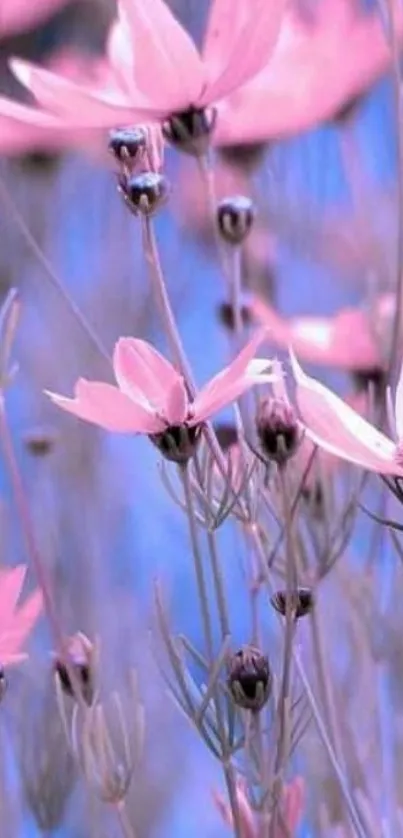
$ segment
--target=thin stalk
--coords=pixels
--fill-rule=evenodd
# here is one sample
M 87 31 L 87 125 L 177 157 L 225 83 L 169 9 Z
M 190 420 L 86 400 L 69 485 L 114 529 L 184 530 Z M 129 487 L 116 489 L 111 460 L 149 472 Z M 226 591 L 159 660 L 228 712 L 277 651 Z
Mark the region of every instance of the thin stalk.
M 315 606 L 310 616 L 310 627 L 313 651 L 320 695 L 323 709 L 324 718 L 335 753 L 340 763 L 342 763 L 342 755 L 339 748 L 339 740 L 337 720 L 328 670 L 326 664 L 326 656 L 324 651 L 322 635 L 319 616 Z
M 114 806 L 114 810 L 116 813 L 123 837 L 124 838 L 136 838 L 136 834 L 134 829 L 130 822 L 128 817 L 127 812 L 125 801 L 122 800 Z

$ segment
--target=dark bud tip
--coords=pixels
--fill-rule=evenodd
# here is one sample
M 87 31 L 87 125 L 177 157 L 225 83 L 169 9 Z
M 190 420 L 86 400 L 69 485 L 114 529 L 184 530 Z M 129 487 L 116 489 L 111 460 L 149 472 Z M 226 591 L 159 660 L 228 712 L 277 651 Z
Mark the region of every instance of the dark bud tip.
M 238 442 L 238 433 L 235 425 L 228 423 L 217 423 L 214 427 L 215 434 L 222 450 L 225 452 L 232 446 Z
M 197 157 L 202 156 L 206 153 L 210 144 L 211 135 L 215 126 L 217 113 L 215 108 L 199 108 L 191 107 L 185 111 L 173 114 L 167 119 L 163 125 L 162 132 L 165 139 L 173 146 L 183 152 Z
M 272 685 L 272 677 L 267 656 L 261 654 L 259 650 L 250 646 L 245 646 L 231 657 L 229 664 L 228 686 L 233 700 L 240 707 L 257 713 L 261 710 L 269 698 Z
M 228 244 L 235 245 L 241 244 L 249 234 L 255 217 L 255 212 L 253 202 L 247 196 L 235 196 L 221 200 L 217 208 L 217 222 L 219 231 L 221 236 Z
M 151 171 L 129 177 L 122 176 L 119 180 L 119 189 L 127 206 L 133 214 L 150 216 L 156 213 L 159 208 L 165 203 L 169 195 L 169 187 L 167 179 L 163 175 Z
M 150 435 L 149 438 L 166 459 L 179 465 L 185 465 L 191 458 L 194 454 L 200 441 L 201 437 L 202 425 L 189 426 L 183 423 L 183 425 L 171 426 L 161 433 Z
M 261 402 L 258 409 L 256 420 L 256 429 L 263 454 L 270 460 L 282 465 L 296 453 L 300 440 L 300 432 L 298 422 L 293 407 L 282 398 L 271 397 Z
M 76 691 L 71 679 L 70 672 L 70 667 L 74 673 L 73 680 L 77 680 L 77 688 L 81 689 L 82 695 L 86 702 L 90 705 L 93 698 L 93 688 L 91 672 L 89 664 L 83 661 L 79 662 L 71 659 L 69 667 L 60 659 L 56 659 L 54 666 L 54 670 L 58 677 L 62 688 L 65 694 L 74 699 Z
M 138 128 L 123 128 L 110 131 L 109 136 L 108 148 L 110 152 L 119 164 L 126 165 L 132 165 L 137 162 L 142 156 L 146 147 L 146 139 L 143 129 Z
M 3 668 L 1 666 L 0 669 L 0 702 L 2 701 L 6 692 L 7 688 L 7 681 L 5 673 Z
M 217 311 L 218 317 L 221 324 L 230 331 L 234 331 L 235 327 L 235 321 L 233 305 L 229 302 L 223 302 L 219 304 Z M 240 309 L 240 314 L 242 325 L 245 328 L 251 325 L 253 318 L 250 308 L 247 302 L 241 302 Z
M 312 590 L 307 587 L 300 587 L 291 593 L 291 611 L 294 619 L 298 619 L 308 614 L 313 610 L 314 604 L 314 596 Z M 286 616 L 287 610 L 287 595 L 285 590 L 278 590 L 271 598 L 271 604 L 282 616 Z

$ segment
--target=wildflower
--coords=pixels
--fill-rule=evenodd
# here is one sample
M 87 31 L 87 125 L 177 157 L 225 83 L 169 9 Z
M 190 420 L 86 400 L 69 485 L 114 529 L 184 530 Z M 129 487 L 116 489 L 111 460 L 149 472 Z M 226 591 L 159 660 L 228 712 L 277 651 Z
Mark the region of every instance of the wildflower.
M 295 454 L 301 439 L 301 429 L 294 410 L 288 399 L 281 397 L 270 397 L 261 402 L 258 408 L 256 420 L 256 427 L 262 451 L 267 458 L 276 462 L 280 465 L 284 465 L 287 460 Z
M 248 235 L 251 229 L 254 218 L 254 209 L 253 202 L 245 196 L 240 195 L 229 198 L 225 198 L 220 202 L 217 209 L 217 219 L 219 231 L 222 237 L 228 244 L 235 245 L 240 245 Z
M 26 573 L 26 566 L 20 565 L 13 568 L 0 568 L 0 658 L 1 666 L 5 667 L 20 662 L 28 656 L 21 650 L 42 611 L 42 597 L 40 592 L 36 591 L 29 596 L 21 606 L 16 607 L 21 593 Z
M 295 356 L 291 354 L 292 367 L 296 383 L 296 397 L 299 411 L 306 428 L 306 433 L 316 445 L 333 455 L 369 470 L 387 475 L 403 476 L 402 444 L 403 440 L 403 367 L 400 376 L 395 397 L 395 421 L 398 440 L 397 444 L 372 425 L 349 405 L 329 389 L 318 381 L 308 376 L 301 368 Z
M 232 656 L 229 665 L 228 687 L 235 703 L 242 708 L 258 712 L 263 708 L 271 693 L 272 679 L 268 658 L 257 649 L 251 646 L 245 646 Z
M 84 699 L 89 705 L 93 702 L 94 691 L 95 648 L 93 644 L 83 633 L 79 632 L 70 638 L 67 644 L 66 653 L 68 657 L 69 666 L 66 665 L 66 660 L 56 656 L 54 663 L 54 670 L 59 679 L 62 688 L 65 694 L 71 697 L 75 696 L 75 686 L 81 690 Z M 70 669 L 71 669 L 77 684 L 72 683 Z
M 42 106 L 77 124 L 77 112 L 84 125 L 114 127 L 144 119 L 161 122 L 172 141 L 191 146 L 195 143 L 199 154 L 198 140 L 203 145 L 213 126 L 214 119 L 208 108 L 252 78 L 267 64 L 276 41 L 282 20 L 284 0 L 213 0 L 203 48 L 201 56 L 186 31 L 182 28 L 163 0 L 122 0 L 118 5 L 118 18 L 112 25 L 108 39 L 107 54 L 110 77 L 104 85 L 99 87 L 72 81 L 20 60 L 12 61 L 12 69 L 22 83 L 28 87 Z
M 183 378 L 174 367 L 149 344 L 142 340 L 131 338 L 120 338 L 115 346 L 113 364 L 118 386 L 79 379 L 76 386 L 74 399 L 68 398 L 52 393 L 48 393 L 53 402 L 63 409 L 81 418 L 112 432 L 147 434 L 165 453 L 162 435 L 166 435 L 177 444 L 183 435 L 188 443 L 198 437 L 198 429 L 209 417 L 240 396 L 254 385 L 274 380 L 270 362 L 254 358 L 255 351 L 265 337 L 265 331 L 256 334 L 230 365 L 213 378 L 196 396 L 194 400 L 190 399 Z
M 169 194 L 169 187 L 167 179 L 161 174 L 150 171 L 139 174 L 130 177 L 122 176 L 119 181 L 119 190 L 123 197 L 126 204 L 134 215 L 154 215 L 163 204 L 167 201 Z
M 270 341 L 278 347 L 287 348 L 291 345 L 297 355 L 310 362 L 339 367 L 351 371 L 372 371 L 382 366 L 382 358 L 370 317 L 360 309 L 347 308 L 339 312 L 333 317 L 294 317 L 289 319 L 281 317 L 269 303 L 264 301 L 257 294 L 250 294 L 250 309 L 256 321 L 268 328 Z
M 312 611 L 314 604 L 314 598 L 312 590 L 306 587 L 298 587 L 291 595 L 292 603 L 291 610 L 295 619 L 298 619 L 308 614 Z M 287 595 L 285 590 L 278 590 L 271 598 L 271 604 L 282 616 L 286 616 L 287 608 Z
M 391 65 L 391 53 L 378 10 L 365 11 L 349 0 L 326 0 L 315 7 L 314 20 L 305 20 L 294 4 L 287 9 L 276 46 L 269 63 L 255 78 L 220 104 L 214 141 L 219 145 L 253 144 L 311 129 L 325 120 L 337 118 L 344 107 L 359 98 Z M 399 4 L 394 2 L 398 37 L 402 32 L 402 17 Z M 350 45 L 347 55 L 345 48 L 346 42 Z

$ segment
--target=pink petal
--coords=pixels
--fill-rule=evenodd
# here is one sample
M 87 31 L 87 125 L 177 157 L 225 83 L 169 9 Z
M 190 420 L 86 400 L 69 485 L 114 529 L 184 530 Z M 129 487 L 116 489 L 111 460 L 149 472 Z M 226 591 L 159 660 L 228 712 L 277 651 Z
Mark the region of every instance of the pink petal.
M 77 383 L 75 390 L 75 398 L 71 399 L 50 392 L 46 393 L 56 405 L 82 419 L 91 422 L 100 427 L 112 432 L 129 433 L 154 433 L 164 430 L 165 424 L 147 408 L 142 405 L 131 400 L 129 396 L 122 392 L 118 388 L 108 384 L 80 379 Z
M 0 570 L 0 635 L 4 628 L 9 622 L 13 614 L 22 589 L 27 569 L 25 565 L 20 565 L 14 568 L 4 568 Z
M 123 391 L 136 401 L 140 399 L 162 415 L 168 424 L 179 424 L 184 421 L 187 413 L 188 401 L 183 379 L 165 358 L 147 342 L 132 338 L 121 338 L 116 344 L 114 354 L 114 370 L 119 385 Z
M 204 420 L 211 414 L 240 396 L 245 391 L 260 381 L 263 374 L 270 366 L 270 362 L 256 359 L 256 363 L 250 364 L 258 346 L 267 338 L 267 330 L 263 329 L 257 332 L 250 342 L 243 349 L 231 364 L 214 377 L 200 392 L 196 398 L 193 405 L 194 419 L 193 424 Z
M 367 469 L 387 474 L 403 474 L 403 470 L 396 466 L 394 462 L 396 447 L 394 443 L 358 414 L 340 398 L 322 384 L 304 373 L 294 355 L 290 352 L 293 372 L 297 383 L 296 396 L 301 416 L 306 426 L 308 435 L 312 441 L 332 454 Z
M 233 0 L 237 3 L 235 21 L 233 10 L 230 14 L 227 25 L 229 31 L 233 26 L 237 33 L 226 36 L 223 27 L 219 37 L 222 54 L 221 72 L 217 77 L 217 35 L 214 40 L 210 33 L 214 77 L 209 76 L 210 83 L 203 97 L 203 103 L 208 104 L 222 99 L 259 73 L 269 62 L 279 34 L 285 7 L 285 0 Z M 209 47 L 207 42 L 206 49 L 206 60 Z
M 119 5 L 126 15 L 130 26 L 135 58 L 135 82 L 137 87 L 156 108 L 160 108 L 167 114 L 185 109 L 197 101 L 202 89 L 204 78 L 203 64 L 194 44 L 189 36 L 173 15 L 163 0 L 120 0 Z
M 0 37 L 2 38 L 29 30 L 48 18 L 56 11 L 66 5 L 67 0 L 24 0 L 1 0 L 0 7 Z
M 10 67 L 14 74 L 23 86 L 27 87 L 42 106 L 65 120 L 69 120 L 75 125 L 82 127 L 114 128 L 124 124 L 132 124 L 136 119 L 140 120 L 150 113 L 142 108 L 131 107 L 130 102 L 118 88 L 111 87 L 103 89 L 92 88 L 87 84 L 81 84 L 77 81 L 73 81 L 18 59 L 11 59 Z

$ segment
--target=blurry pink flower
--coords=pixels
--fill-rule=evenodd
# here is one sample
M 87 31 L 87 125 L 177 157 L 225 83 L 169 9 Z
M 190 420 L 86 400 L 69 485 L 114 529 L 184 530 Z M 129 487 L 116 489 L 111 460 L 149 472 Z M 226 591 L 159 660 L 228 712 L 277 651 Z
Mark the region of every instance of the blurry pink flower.
M 280 825 L 276 828 L 274 838 L 295 838 L 296 831 L 301 820 L 304 803 L 304 783 L 302 777 L 296 777 L 294 780 L 284 786 L 282 796 L 282 804 L 281 809 L 284 828 Z M 236 791 L 241 827 L 242 838 L 258 838 L 260 833 L 258 820 L 248 801 L 246 782 L 242 779 L 238 778 L 236 782 Z M 225 823 L 233 830 L 233 820 L 230 806 L 220 793 L 214 792 L 214 799 L 217 807 Z
M 22 61 L 13 60 L 12 68 L 19 80 L 30 89 L 42 106 L 77 124 L 78 115 L 84 125 L 114 127 L 145 119 L 164 120 L 172 116 L 203 109 L 226 96 L 257 74 L 268 63 L 279 32 L 285 0 L 213 0 L 203 48 L 201 56 L 190 37 L 175 18 L 163 0 L 121 0 L 118 4 L 118 20 L 112 25 L 108 41 L 107 54 L 111 72 L 110 79 L 101 88 L 68 80 Z
M 44 21 L 61 8 L 66 5 L 69 0 L 1 0 L 0 7 L 0 38 L 4 38 L 31 29 Z
M 300 414 L 306 428 L 306 434 L 316 445 L 333 455 L 371 471 L 387 475 L 403 476 L 403 368 L 396 391 L 395 404 L 395 417 L 396 433 L 398 440 L 397 444 L 377 429 L 333 392 L 318 381 L 308 376 L 301 368 L 295 356 L 291 353 L 292 367 L 296 383 L 296 398 Z
M 0 568 L 0 666 L 14 665 L 27 657 L 21 650 L 42 611 L 42 597 L 40 592 L 36 591 L 27 598 L 21 607 L 16 606 L 21 593 L 26 573 L 26 568 L 23 564 L 13 568 Z
M 113 364 L 118 386 L 81 379 L 77 382 L 74 399 L 48 393 L 53 402 L 63 409 L 82 419 L 93 423 L 109 431 L 127 433 L 161 434 L 168 429 L 184 426 L 191 428 L 202 423 L 219 410 L 238 398 L 255 384 L 265 383 L 274 379 L 270 361 L 253 358 L 258 346 L 265 338 L 265 330 L 257 334 L 228 367 L 215 376 L 197 395 L 194 401 L 190 400 L 183 378 L 172 365 L 149 344 L 141 340 L 132 338 L 120 338 L 115 346 Z
M 257 143 L 309 129 L 327 119 L 335 117 L 340 110 L 369 88 L 387 69 L 391 62 L 391 54 L 378 11 L 363 11 L 356 0 L 325 0 L 315 5 L 315 21 L 303 20 L 296 7 L 291 7 L 285 16 L 278 41 L 270 62 L 264 70 L 249 83 L 221 103 L 214 138 L 217 144 Z M 399 37 L 403 30 L 401 9 L 395 2 Z
M 383 368 L 383 359 L 375 331 L 369 314 L 358 308 L 346 308 L 332 317 L 313 317 L 305 316 L 285 318 L 278 314 L 272 306 L 256 295 L 250 295 L 250 309 L 257 322 L 267 327 L 269 340 L 277 346 L 286 349 L 291 346 L 297 355 L 309 362 L 342 368 L 351 371 L 370 371 Z

